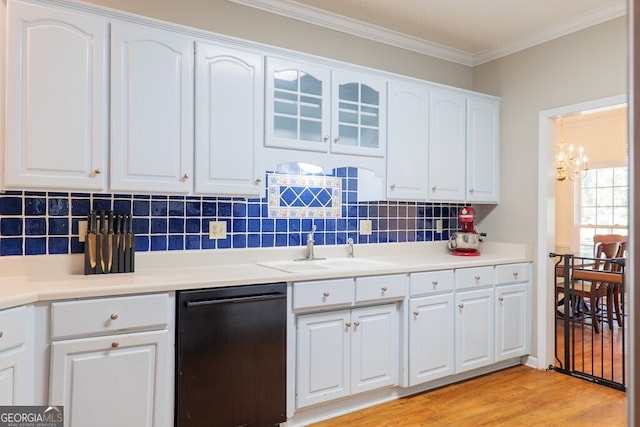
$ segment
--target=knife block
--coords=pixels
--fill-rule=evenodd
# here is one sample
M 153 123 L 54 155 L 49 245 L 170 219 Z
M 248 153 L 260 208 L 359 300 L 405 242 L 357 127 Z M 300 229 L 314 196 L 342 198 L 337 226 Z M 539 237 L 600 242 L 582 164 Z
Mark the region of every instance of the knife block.
M 125 215 L 117 214 L 112 211 L 94 211 L 88 215 L 88 225 L 84 245 L 84 269 L 85 275 L 92 274 L 123 273 L 135 272 L 135 236 L 133 232 L 133 218 L 131 214 Z

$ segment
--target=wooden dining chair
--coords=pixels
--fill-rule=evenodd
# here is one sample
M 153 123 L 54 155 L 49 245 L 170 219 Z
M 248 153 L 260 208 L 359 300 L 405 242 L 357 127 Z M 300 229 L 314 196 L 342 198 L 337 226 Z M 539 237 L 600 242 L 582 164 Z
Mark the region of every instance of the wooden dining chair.
M 611 293 L 609 297 L 613 299 L 613 306 L 615 313 L 617 322 L 619 327 L 624 327 L 624 291 L 625 293 L 624 284 L 624 278 L 622 277 L 621 283 L 613 285 L 610 289 Z M 625 260 L 627 256 L 627 243 L 626 240 L 620 244 L 616 258 Z M 623 277 L 624 274 L 624 267 L 620 264 L 615 264 L 612 269 Z
M 571 274 L 571 284 L 568 295 L 575 304 L 579 301 L 588 301 L 588 308 L 592 321 L 593 328 L 596 333 L 600 332 L 598 316 L 598 308 L 605 300 L 606 308 L 606 316 L 610 329 L 613 329 L 613 311 L 618 312 L 614 305 L 613 291 L 615 287 L 622 284 L 622 275 L 616 270 L 617 264 L 611 262 L 611 258 L 616 258 L 622 245 L 626 240 L 626 236 L 608 234 L 609 235 L 594 235 L 594 263 L 584 263 L 573 266 Z

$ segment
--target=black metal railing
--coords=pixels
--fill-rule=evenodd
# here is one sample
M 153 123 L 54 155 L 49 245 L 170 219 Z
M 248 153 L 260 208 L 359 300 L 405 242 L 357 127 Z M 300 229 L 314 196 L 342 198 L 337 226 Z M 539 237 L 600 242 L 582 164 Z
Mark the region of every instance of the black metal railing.
M 626 308 L 624 279 L 625 271 L 625 258 L 597 258 L 579 257 L 569 254 L 550 253 L 549 257 L 554 259 L 554 282 L 555 296 L 554 300 L 555 334 L 555 364 L 550 367 L 556 371 L 584 379 L 620 390 L 626 390 L 625 354 Z

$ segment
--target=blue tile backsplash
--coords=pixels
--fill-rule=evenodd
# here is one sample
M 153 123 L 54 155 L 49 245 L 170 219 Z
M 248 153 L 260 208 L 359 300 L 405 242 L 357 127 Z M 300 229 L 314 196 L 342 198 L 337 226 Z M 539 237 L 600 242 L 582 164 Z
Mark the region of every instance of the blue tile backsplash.
M 462 204 L 378 201 L 358 201 L 357 168 L 340 168 L 328 177 L 340 177 L 340 194 L 331 196 L 331 192 L 312 179 L 308 188 L 301 187 L 298 181 L 289 190 L 281 185 L 278 190 L 282 200 L 289 200 L 296 211 L 270 215 L 269 198 L 265 187 L 265 197 L 252 199 L 239 198 L 161 195 L 9 191 L 0 195 L 0 256 L 83 253 L 84 243 L 79 242 L 78 222 L 86 219 L 90 210 L 105 211 L 133 215 L 136 251 L 197 250 L 215 249 L 301 246 L 305 244 L 304 235 L 316 224 L 315 242 L 319 245 L 345 244 L 349 236 L 359 243 L 369 244 L 391 242 L 431 241 L 446 240 L 450 234 L 458 229 L 457 213 Z M 209 221 L 223 221 L 227 223 L 227 239 L 213 240 L 208 239 Z M 358 234 L 358 225 L 360 219 L 371 219 L 373 232 L 370 236 Z M 325 214 L 332 197 L 339 200 L 339 214 Z M 436 219 L 443 219 L 443 233 L 436 233 Z M 315 209 L 325 210 L 322 216 Z

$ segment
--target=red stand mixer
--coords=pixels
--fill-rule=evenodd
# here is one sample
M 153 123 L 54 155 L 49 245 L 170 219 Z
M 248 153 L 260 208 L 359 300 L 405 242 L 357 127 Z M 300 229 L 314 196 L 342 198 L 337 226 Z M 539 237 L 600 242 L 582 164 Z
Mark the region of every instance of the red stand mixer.
M 450 237 L 448 243 L 448 247 L 451 251 L 452 255 L 465 256 L 476 256 L 480 255 L 479 249 L 479 243 L 483 240 L 480 238 L 481 234 L 477 233 L 474 223 L 475 215 L 474 209 L 469 206 L 465 206 L 460 209 L 458 213 L 458 219 L 461 225 L 461 230 Z

